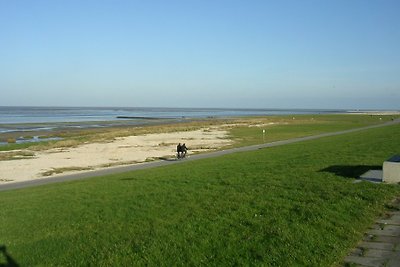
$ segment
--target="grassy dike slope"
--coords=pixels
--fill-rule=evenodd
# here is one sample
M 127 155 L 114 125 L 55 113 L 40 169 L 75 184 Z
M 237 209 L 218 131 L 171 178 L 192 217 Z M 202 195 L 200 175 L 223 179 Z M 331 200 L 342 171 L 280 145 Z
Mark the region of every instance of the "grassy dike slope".
M 380 166 L 385 159 L 400 151 L 399 125 L 387 127 L 251 152 L 241 153 L 158 168 L 59 184 L 54 184 L 20 190 L 0 192 L 0 245 L 5 245 L 10 255 L 22 266 L 45 265 L 77 266 L 82 265 L 105 266 L 121 266 L 148 265 L 152 266 L 197 265 L 225 266 L 257 264 L 279 266 L 329 266 L 340 261 L 348 251 L 362 237 L 362 233 L 384 209 L 385 205 L 393 198 L 400 195 L 400 187 L 396 185 L 380 185 L 364 182 L 354 184 L 352 179 L 370 166 Z

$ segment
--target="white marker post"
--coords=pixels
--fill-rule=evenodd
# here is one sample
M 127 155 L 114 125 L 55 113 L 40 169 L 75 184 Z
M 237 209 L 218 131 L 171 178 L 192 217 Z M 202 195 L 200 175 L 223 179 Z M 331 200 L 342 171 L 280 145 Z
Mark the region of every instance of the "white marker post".
M 266 131 L 267 130 L 263 129 L 263 141 L 265 144 L 265 137 Z

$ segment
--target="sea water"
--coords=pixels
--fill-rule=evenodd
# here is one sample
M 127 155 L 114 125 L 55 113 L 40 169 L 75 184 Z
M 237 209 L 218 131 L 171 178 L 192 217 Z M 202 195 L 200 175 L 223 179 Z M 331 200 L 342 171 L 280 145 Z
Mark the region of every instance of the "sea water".
M 177 121 L 184 119 L 199 118 L 208 118 L 213 117 L 218 118 L 244 116 L 273 115 L 303 114 L 342 113 L 346 111 L 341 110 L 317 110 L 295 109 L 235 109 L 213 108 L 147 108 L 125 107 L 16 107 L 0 107 L 0 133 L 20 131 L 50 131 L 56 128 L 77 128 L 108 127 L 118 125 L 137 125 L 149 123 L 155 119 Z

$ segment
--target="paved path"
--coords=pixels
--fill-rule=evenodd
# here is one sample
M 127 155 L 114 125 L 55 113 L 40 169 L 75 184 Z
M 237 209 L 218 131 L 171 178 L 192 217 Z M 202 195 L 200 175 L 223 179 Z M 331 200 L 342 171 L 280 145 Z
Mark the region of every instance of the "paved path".
M 378 219 L 372 227 L 364 234 L 364 238 L 358 245 L 344 260 L 344 266 L 351 266 L 386 267 L 400 267 L 400 200 L 393 203 L 393 210 L 383 218 Z
M 376 125 L 335 132 L 296 138 L 268 143 L 250 146 L 236 148 L 201 154 L 191 156 L 183 160 L 165 160 L 129 165 L 130 166 L 114 167 L 81 173 L 59 176 L 26 181 L 13 183 L 4 184 L 0 185 L 0 191 L 10 190 L 42 185 L 52 183 L 68 181 L 81 179 L 112 174 L 122 173 L 130 171 L 145 169 L 181 163 L 206 158 L 218 157 L 224 155 L 240 152 L 252 151 L 260 149 L 278 146 L 300 142 L 317 139 L 325 137 L 333 136 L 356 132 L 376 128 L 392 125 L 400 123 L 400 119 Z

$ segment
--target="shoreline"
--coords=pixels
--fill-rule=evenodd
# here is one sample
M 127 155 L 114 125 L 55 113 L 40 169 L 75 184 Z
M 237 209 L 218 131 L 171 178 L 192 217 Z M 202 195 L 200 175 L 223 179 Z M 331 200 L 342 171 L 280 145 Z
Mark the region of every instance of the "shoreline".
M 98 132 L 103 130 L 124 129 L 136 129 L 145 127 L 180 124 L 203 121 L 226 121 L 244 118 L 271 117 L 288 116 L 329 115 L 358 115 L 381 116 L 400 116 L 400 111 L 392 110 L 394 111 L 386 110 L 379 111 L 375 110 L 343 110 L 343 113 L 306 114 L 295 114 L 265 115 L 239 116 L 196 118 L 183 117 L 179 118 L 143 117 L 117 116 L 115 120 L 99 121 L 60 122 L 36 123 L 16 123 L 0 124 L 0 152 L 1 147 L 18 143 L 19 144 L 33 143 L 37 144 L 45 141 L 58 140 L 62 140 L 66 134 L 78 134 L 81 132 Z
M 357 115 L 363 115 L 380 116 L 396 116 L 400 115 L 400 111 L 393 110 L 393 111 L 388 110 L 376 111 L 361 111 L 356 110 L 352 111 L 348 111 L 344 114 Z
M 6 142 L 9 138 L 30 137 L 36 136 L 41 137 L 57 137 L 61 135 L 65 135 L 67 133 L 92 132 L 96 132 L 104 130 L 123 129 L 129 129 L 161 125 L 169 125 L 187 123 L 193 121 L 188 119 L 158 119 L 148 120 L 142 119 L 138 122 L 130 120 L 102 121 L 71 122 L 43 123 L 19 123 L 14 125 L 8 124 L 0 124 L 0 142 Z M 13 130 L 8 130 L 1 132 L 1 129 L 12 129 L 13 126 L 18 128 Z
M 253 108 L 251 109 L 241 108 L 146 108 L 112 107 L 6 107 L 0 106 L 0 135 L 15 132 L 23 132 L 61 130 L 68 130 L 76 128 L 94 128 L 126 126 L 138 126 L 167 123 L 204 119 L 222 119 L 240 117 L 275 116 L 288 116 L 328 114 L 348 114 L 389 115 L 400 115 L 400 110 L 369 110 L 347 109 L 264 109 Z

